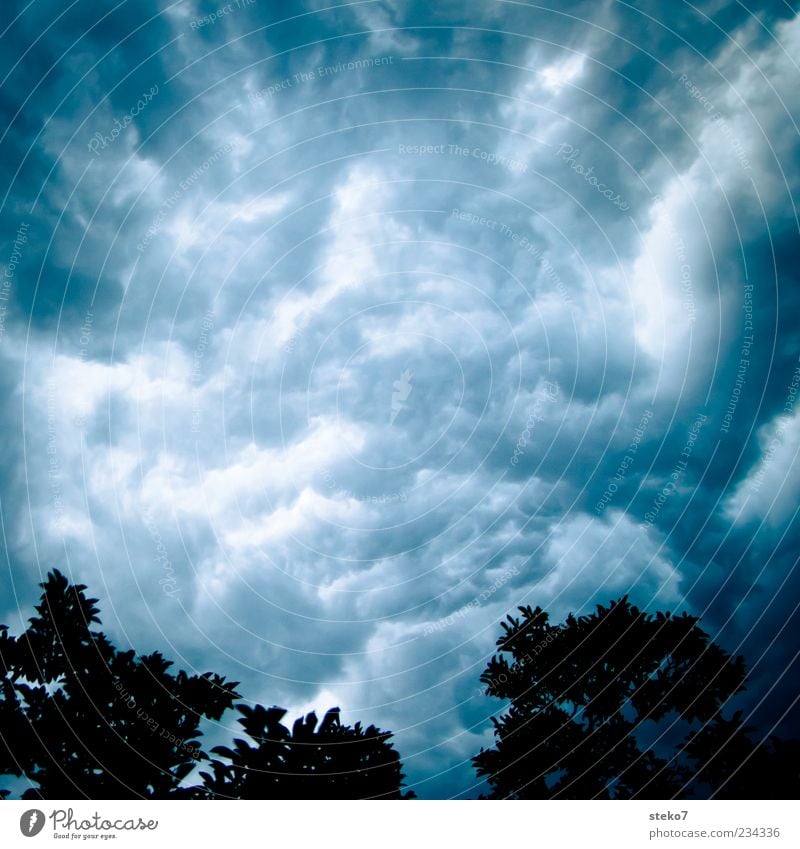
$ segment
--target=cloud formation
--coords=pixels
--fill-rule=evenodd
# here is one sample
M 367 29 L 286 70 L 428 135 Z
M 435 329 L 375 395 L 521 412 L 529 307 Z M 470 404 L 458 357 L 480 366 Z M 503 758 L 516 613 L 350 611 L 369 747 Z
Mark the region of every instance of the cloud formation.
M 25 619 L 39 577 L 55 565 L 102 596 L 107 630 L 142 650 L 166 644 L 181 663 L 231 674 L 250 698 L 300 709 L 341 705 L 348 720 L 361 717 L 394 730 L 411 780 L 419 796 L 475 795 L 470 758 L 487 740 L 494 706 L 477 688 L 503 616 L 520 603 L 540 604 L 558 616 L 628 592 L 644 608 L 690 609 L 730 651 L 744 651 L 753 666 L 752 721 L 792 728 L 790 672 L 797 647 L 798 335 L 797 219 L 800 19 L 794 2 L 757 9 L 709 0 L 667 15 L 662 4 L 572 3 L 563 8 L 372 1 L 336 8 L 310 0 L 285 19 L 265 2 L 241 2 L 219 16 L 212 3 L 14 4 L 3 36 L 0 345 L 3 432 L 0 501 L 7 565 L 0 573 L 0 621 Z

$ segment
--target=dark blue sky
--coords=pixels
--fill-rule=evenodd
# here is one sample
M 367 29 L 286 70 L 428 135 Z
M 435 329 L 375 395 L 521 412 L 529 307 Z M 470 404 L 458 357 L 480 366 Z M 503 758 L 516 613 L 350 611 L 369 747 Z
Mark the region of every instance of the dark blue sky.
M 0 17 L 0 265 L 0 510 L 5 558 L 0 573 L 0 620 L 17 628 L 29 616 L 41 575 L 56 566 L 100 596 L 106 629 L 122 644 L 165 651 L 187 668 L 214 669 L 240 681 L 248 698 L 298 711 L 341 705 L 344 717 L 393 729 L 413 788 L 424 798 L 477 792 L 469 758 L 492 739 L 489 716 L 501 707 L 478 693 L 478 680 L 505 613 L 521 603 L 541 604 L 558 618 L 627 592 L 641 607 L 689 610 L 729 651 L 745 653 L 753 675 L 741 706 L 762 729 L 795 734 L 800 464 L 798 231 L 800 31 L 796 2 L 409 2 L 376 0 L 331 6 L 321 2 L 5 2 Z

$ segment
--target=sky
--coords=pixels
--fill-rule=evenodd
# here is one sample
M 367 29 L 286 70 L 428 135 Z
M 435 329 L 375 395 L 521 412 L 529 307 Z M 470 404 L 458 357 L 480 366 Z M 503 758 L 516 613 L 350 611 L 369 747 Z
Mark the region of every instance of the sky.
M 167 0 L 5 0 L 0 15 L 0 533 L 0 621 L 23 628 L 45 573 L 56 567 L 99 597 L 104 629 L 121 646 L 163 651 L 186 670 L 213 670 L 240 681 L 245 699 L 300 712 L 341 706 L 343 721 L 373 723 L 394 732 L 410 787 L 422 798 L 471 797 L 481 792 L 469 758 L 492 742 L 491 721 L 503 706 L 480 692 L 479 680 L 506 614 L 522 604 L 541 605 L 557 620 L 626 594 L 643 609 L 691 612 L 721 646 L 746 656 L 752 680 L 737 704 L 760 731 L 798 735 L 800 417 L 799 236 L 800 3 L 781 0 L 486 2 L 367 0 L 355 3 Z M 206 732 L 222 740 L 236 727 L 232 714 Z

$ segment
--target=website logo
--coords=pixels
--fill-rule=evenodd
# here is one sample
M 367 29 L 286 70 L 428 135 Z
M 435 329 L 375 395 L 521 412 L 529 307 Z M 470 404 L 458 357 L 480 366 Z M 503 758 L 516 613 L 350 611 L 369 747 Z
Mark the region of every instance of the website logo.
M 413 387 L 411 379 L 412 377 L 410 370 L 406 369 L 400 375 L 399 379 L 393 382 L 393 391 L 391 399 L 391 408 L 390 425 L 394 424 L 396 418 L 403 408 L 412 391 Z
M 39 834 L 45 825 L 45 816 L 43 812 L 37 809 L 30 809 L 22 814 L 20 821 L 20 829 L 22 834 L 27 837 L 33 837 Z

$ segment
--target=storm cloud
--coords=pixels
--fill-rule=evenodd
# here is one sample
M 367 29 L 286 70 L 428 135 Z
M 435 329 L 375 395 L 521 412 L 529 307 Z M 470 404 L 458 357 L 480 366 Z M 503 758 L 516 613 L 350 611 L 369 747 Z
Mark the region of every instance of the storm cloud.
M 240 681 L 247 698 L 299 711 L 341 705 L 346 720 L 364 719 L 395 731 L 411 787 L 422 797 L 474 796 L 479 789 L 468 759 L 489 741 L 498 704 L 479 694 L 479 678 L 506 612 L 530 602 L 561 616 L 626 593 L 643 608 L 691 611 L 728 650 L 745 652 L 753 677 L 740 705 L 760 729 L 796 734 L 798 495 L 800 349 L 798 267 L 800 21 L 796 2 L 689 4 L 564 2 L 545 5 L 370 0 L 339 6 L 308 0 L 286 11 L 265 0 L 57 4 L 6 2 L 2 22 L 0 381 L 3 390 L 0 497 L 6 563 L 0 573 L 0 620 L 17 627 L 29 616 L 38 580 L 56 566 L 101 597 L 105 628 L 140 651 L 162 647 L 189 669 L 213 668 Z

